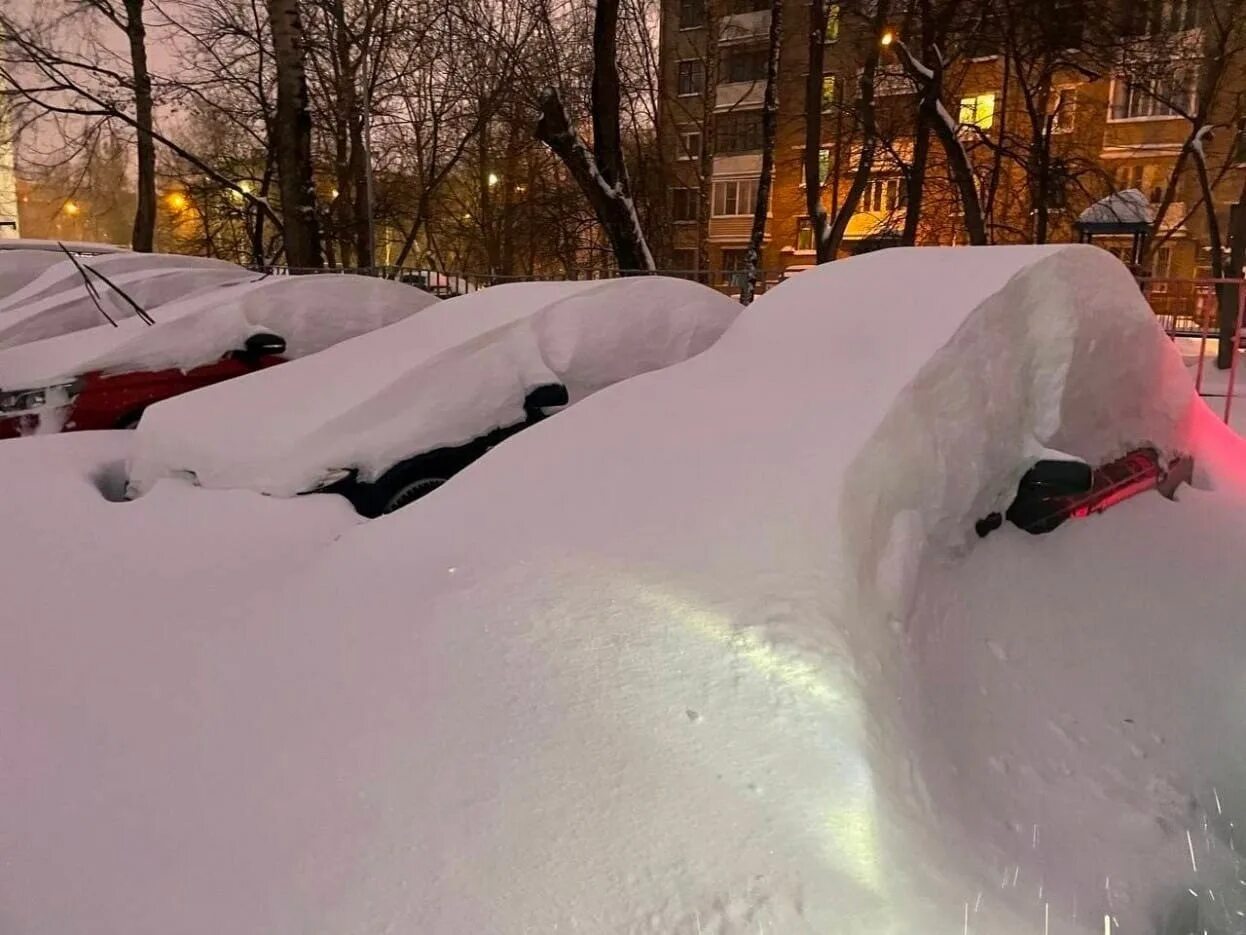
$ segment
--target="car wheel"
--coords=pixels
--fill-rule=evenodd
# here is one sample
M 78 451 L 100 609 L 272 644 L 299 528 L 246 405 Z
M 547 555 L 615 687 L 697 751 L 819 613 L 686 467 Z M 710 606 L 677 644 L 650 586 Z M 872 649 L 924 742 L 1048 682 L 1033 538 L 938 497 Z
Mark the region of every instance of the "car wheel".
M 380 507 L 377 515 L 385 515 L 396 511 L 421 498 L 444 484 L 448 478 L 427 476 L 413 479 L 403 484 L 395 486 L 383 492 L 380 498 Z

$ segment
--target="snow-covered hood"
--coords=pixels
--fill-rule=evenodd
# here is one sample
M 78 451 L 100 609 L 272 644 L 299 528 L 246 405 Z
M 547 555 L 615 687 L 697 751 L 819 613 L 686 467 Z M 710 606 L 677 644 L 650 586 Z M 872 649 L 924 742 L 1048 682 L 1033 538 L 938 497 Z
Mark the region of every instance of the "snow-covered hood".
M 119 320 L 116 327 L 103 325 L 0 351 L 0 387 L 12 389 L 38 386 L 89 372 L 123 372 L 136 370 L 189 369 L 212 362 L 242 347 L 247 337 L 258 332 L 272 332 L 287 340 L 286 356 L 293 359 L 315 353 L 341 341 L 393 323 L 441 301 L 417 289 L 376 278 L 336 274 L 291 278 L 261 277 L 249 272 L 246 277 L 199 289 L 181 299 L 156 306 L 150 311 L 157 324 L 148 326 L 135 316 Z
M 95 572 L 93 589 L 38 588 L 48 563 L 25 552 L 28 520 L 6 523 L 23 537 L 0 577 L 11 597 L 0 659 L 1 831 L 8 844 L 0 894 L 7 930 L 280 934 L 317 930 L 517 935 L 528 932 L 904 935 L 932 931 L 1037 935 L 1234 930 L 1167 910 L 1185 897 L 1229 913 L 1212 846 L 1227 854 L 1244 784 L 1199 774 L 1209 744 L 1240 760 L 1242 499 L 1223 482 L 1240 473 L 1244 447 L 1207 416 L 1126 270 L 1094 247 L 885 251 L 805 273 L 759 299 L 711 349 L 686 363 L 625 381 L 520 434 L 412 508 L 353 529 L 309 555 L 277 555 L 253 573 L 237 557 L 242 500 L 216 534 L 197 537 L 194 564 L 215 586 L 183 602 L 141 556 L 151 542 L 79 525 L 53 542 L 58 586 L 68 564 Z M 957 534 L 1006 492 L 1037 444 L 1092 458 L 1144 440 L 1191 447 L 1204 476 L 1174 504 L 1149 496 L 1039 539 L 1005 528 L 978 546 Z M 995 604 L 963 634 L 957 607 L 906 606 L 919 565 L 962 566 L 964 549 L 996 583 Z M 102 506 L 92 521 L 155 526 L 172 554 L 184 513 L 153 510 L 160 496 L 242 497 L 164 483 L 138 504 Z M 1085 617 L 1049 572 L 1076 568 Z M 255 510 L 309 507 L 329 498 L 254 499 Z M 1163 593 L 1172 617 L 1134 624 Z M 1189 660 L 1222 658 L 1205 685 Z M 1043 675 L 1050 684 L 1028 697 L 1013 685 Z
M 140 425 L 131 466 L 131 490 L 141 494 L 162 476 L 191 474 L 208 487 L 242 487 L 285 497 L 315 488 L 330 470 L 355 469 L 363 480 L 374 479 L 399 460 L 437 447 L 457 445 L 523 420 L 525 394 L 537 385 L 565 384 L 573 403 L 607 385 L 688 359 L 713 344 L 740 312 L 738 304 L 710 289 L 684 280 L 646 277 L 603 282 L 513 284 L 453 299 L 421 315 L 292 365 L 258 373 L 151 407 Z
M 222 260 L 174 255 L 125 253 L 70 259 L 63 255 L 26 251 L 0 252 L 0 285 L 9 287 L 0 291 L 0 350 L 106 324 L 107 317 L 119 322 L 135 315 L 134 307 L 99 278 L 88 273 L 104 312 L 101 314 L 77 266 L 98 271 L 154 317 L 155 309 L 203 290 L 257 279 L 257 274 Z

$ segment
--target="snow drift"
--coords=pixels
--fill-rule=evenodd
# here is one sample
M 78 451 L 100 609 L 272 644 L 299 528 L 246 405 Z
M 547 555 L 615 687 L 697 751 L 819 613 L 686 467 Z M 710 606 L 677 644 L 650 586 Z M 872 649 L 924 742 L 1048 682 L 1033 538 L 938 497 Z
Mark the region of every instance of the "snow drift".
M 362 481 L 374 480 L 404 458 L 440 447 L 458 445 L 524 420 L 524 396 L 537 385 L 556 383 L 566 386 L 572 404 L 613 383 L 687 359 L 711 346 L 741 311 L 737 302 L 696 283 L 661 276 L 580 283 L 523 283 L 497 287 L 453 299 L 397 325 L 357 338 L 305 361 L 220 384 L 150 408 L 139 428 L 131 470 L 131 491 L 141 494 L 159 477 L 193 475 L 203 486 L 244 488 L 287 497 L 315 488 L 328 470 L 356 468 Z
M 765 295 L 705 354 L 609 388 L 518 436 L 415 506 L 253 572 L 228 559 L 246 525 L 240 510 L 194 557 L 228 601 L 161 589 L 148 606 L 112 527 L 93 514 L 55 541 L 71 568 L 88 567 L 77 541 L 93 529 L 90 555 L 115 554 L 115 587 L 30 599 L 31 582 L 47 582 L 47 558 L 6 541 L 0 583 L 23 596 L 0 632 L 0 724 L 9 754 L 0 764 L 0 832 L 8 844 L 0 900 L 8 932 L 292 933 L 309 931 L 727 933 L 1103 933 L 1228 931 L 1237 907 L 1209 852 L 1226 854 L 1243 775 L 1239 719 L 1241 575 L 1202 542 L 1239 554 L 1246 543 L 1241 441 L 1217 428 L 1172 369 L 1115 260 L 1091 247 L 880 252 L 807 273 Z M 1089 457 L 1143 439 L 1191 447 L 1207 475 L 1175 503 L 1148 496 L 1038 539 L 1007 528 L 967 551 L 959 530 L 1004 491 L 1038 445 L 1064 445 Z M 159 549 L 182 515 L 152 505 L 161 495 L 285 506 L 293 518 L 327 497 L 281 501 L 161 483 L 140 502 L 102 507 L 141 511 Z M 906 447 L 901 434 L 919 411 L 929 416 Z M 880 577 L 891 556 L 913 574 Z M 996 442 L 975 421 L 1007 429 Z
M 240 349 L 248 336 L 261 331 L 275 332 L 287 341 L 286 357 L 296 358 L 315 353 L 341 341 L 400 320 L 440 301 L 422 291 L 381 279 L 351 275 L 332 275 L 290 278 L 258 278 L 253 272 L 244 280 L 204 289 L 152 310 L 157 324 L 149 327 L 133 316 L 118 322 L 118 327 L 104 325 L 0 351 L 0 386 L 14 388 L 41 385 L 68 376 L 98 371 L 115 372 L 134 370 L 189 369 L 218 360 L 223 354 Z
M 132 306 L 100 279 L 88 273 L 105 313 L 101 314 L 83 280 L 83 275 L 73 261 L 61 254 L 54 265 L 47 262 L 57 254 L 34 251 L 0 252 L 0 274 L 16 265 L 20 271 L 39 270 L 39 274 L 11 290 L 0 292 L 0 350 L 106 324 L 105 314 L 117 322 L 136 315 Z M 255 273 L 222 260 L 175 255 L 118 253 L 77 259 L 83 267 L 100 271 L 154 317 L 159 316 L 157 309 L 177 299 L 205 290 L 256 279 Z M 15 271 L 9 281 L 15 281 L 21 273 Z

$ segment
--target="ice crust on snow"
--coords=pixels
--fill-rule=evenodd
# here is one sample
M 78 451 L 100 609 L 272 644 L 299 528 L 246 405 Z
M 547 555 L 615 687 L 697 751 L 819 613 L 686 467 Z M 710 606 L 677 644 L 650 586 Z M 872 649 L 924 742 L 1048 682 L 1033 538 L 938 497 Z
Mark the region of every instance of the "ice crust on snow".
M 107 324 L 0 351 L 0 386 L 13 388 L 33 386 L 92 371 L 118 372 L 133 370 L 189 369 L 215 361 L 228 352 L 240 349 L 248 336 L 261 330 L 276 333 L 287 340 L 286 358 L 299 358 L 373 329 L 383 327 L 437 303 L 438 299 L 420 290 L 386 280 L 346 274 L 287 278 L 260 278 L 249 272 L 246 278 L 196 290 L 180 299 L 157 306 L 151 311 L 157 325 L 149 327 L 134 317 L 119 321 L 116 328 Z
M 511 284 L 455 298 L 406 321 L 355 339 L 306 360 L 228 382 L 152 407 L 141 422 L 131 467 L 132 490 L 140 494 L 159 478 L 192 472 L 202 486 L 246 488 L 286 497 L 314 488 L 329 469 L 357 468 L 362 480 L 374 480 L 399 461 L 428 450 L 465 443 L 494 429 L 523 421 L 525 394 L 539 384 L 564 384 L 573 404 L 603 387 L 683 360 L 708 348 L 739 314 L 739 304 L 699 284 L 659 276 L 600 282 Z M 333 395 L 318 392 L 323 386 L 335 386 Z
M 1227 841 L 1242 814 L 1240 569 L 1222 557 L 1246 550 L 1246 444 L 1217 425 L 1150 340 L 1116 260 L 1090 247 L 885 251 L 807 272 L 761 297 L 705 354 L 605 389 L 501 446 L 413 508 L 352 528 L 335 497 L 272 499 L 163 481 L 135 504 L 105 503 L 87 476 L 126 456 L 119 435 L 0 442 L 0 483 L 32 494 L 0 503 L 6 616 L 0 634 L 1 832 L 9 849 L 0 889 L 6 932 L 239 933 L 384 930 L 447 933 L 577 932 L 896 935 L 938 931 L 1020 935 L 1119 932 L 1220 930 L 1240 905 Z M 1039 538 L 1006 528 L 966 552 L 953 529 L 1001 492 L 1045 440 L 1075 456 L 1110 452 L 1138 436 L 1190 446 L 1206 476 L 1174 504 L 1151 495 Z M 905 446 L 896 432 L 922 411 L 931 423 Z M 908 590 L 910 612 L 894 620 L 895 594 Z M 1008 429 L 994 443 L 976 421 Z

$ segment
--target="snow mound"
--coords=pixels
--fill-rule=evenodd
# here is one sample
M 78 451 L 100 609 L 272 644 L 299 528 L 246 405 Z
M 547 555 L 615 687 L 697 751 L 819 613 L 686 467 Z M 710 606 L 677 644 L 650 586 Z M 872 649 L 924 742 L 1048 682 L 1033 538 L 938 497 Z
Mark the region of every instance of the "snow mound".
M 1078 223 L 1085 225 L 1148 225 L 1154 221 L 1154 211 L 1147 196 L 1137 189 L 1129 189 L 1109 195 L 1086 208 L 1078 217 Z
M 1064 248 L 1028 265 L 968 314 L 951 315 L 955 331 L 891 401 L 887 413 L 848 469 L 842 493 L 846 543 L 858 566 L 861 586 L 874 594 L 897 620 L 907 616 L 913 595 L 912 581 L 924 547 L 962 551 L 975 539 L 974 520 L 1007 508 L 1022 474 L 1052 448 L 1097 465 L 1149 444 L 1170 456 L 1187 449 L 1197 397 L 1183 365 L 1125 267 L 1101 249 Z
M 261 331 L 277 333 L 287 341 L 286 357 L 295 358 L 315 353 L 338 342 L 384 326 L 436 304 L 439 300 L 417 289 L 376 278 L 348 275 L 291 278 L 258 278 L 251 272 L 246 277 L 198 290 L 178 300 L 152 308 L 156 324 L 149 327 L 133 316 L 118 322 L 118 327 L 104 325 L 0 351 L 0 387 L 38 386 L 61 378 L 95 371 L 114 372 L 178 368 L 186 370 L 215 361 L 228 352 L 240 349 L 248 336 Z
M 52 266 L 45 266 L 47 258 L 55 254 L 22 252 L 0 253 L 0 270 L 7 261 L 19 261 L 22 266 L 42 270 L 39 275 L 0 298 L 0 350 L 105 324 L 105 315 L 117 322 L 135 316 L 134 307 L 96 276 L 91 278 L 105 313 L 101 314 L 83 281 L 83 273 L 64 255 Z M 101 272 L 155 318 L 159 307 L 201 290 L 254 280 L 256 274 L 236 265 L 212 259 L 166 255 L 127 254 L 80 258 L 78 263 Z
M 1108 452 L 1130 435 L 1182 437 L 1178 387 L 1132 403 L 1081 399 L 1089 389 L 1127 396 L 1157 362 L 1108 256 L 1092 247 L 885 251 L 805 273 L 755 302 L 712 348 L 684 363 L 625 380 L 519 435 L 411 509 L 350 529 L 330 543 L 317 528 L 291 558 L 284 524 L 334 498 L 279 500 L 163 482 L 136 504 L 73 501 L 44 532 L 26 496 L 2 501 L 0 585 L 11 598 L 0 634 L 1 833 L 8 847 L 0 887 L 6 932 L 236 932 L 379 931 L 514 935 L 531 932 L 901 935 L 938 931 L 1019 935 L 1118 932 L 1223 931 L 1238 905 L 1205 858 L 1226 843 L 1242 805 L 1240 568 L 1246 510 L 1240 491 L 1244 447 L 1194 403 L 1189 443 L 1216 489 L 1185 491 L 1175 504 L 1149 495 L 1041 538 L 1004 528 L 968 553 L 956 552 L 954 530 L 1006 486 L 1005 449 L 1031 458 L 1030 434 Z M 919 486 L 935 504 L 910 527 L 924 544 L 914 614 L 892 622 L 862 581 L 860 551 L 888 534 Z M 9 455 L 57 438 L 0 443 L 0 480 L 46 499 L 58 491 L 40 448 L 18 478 Z M 1061 276 L 1094 277 L 1088 313 L 1053 307 Z M 998 448 L 948 415 L 964 404 L 967 417 L 1008 427 Z M 879 468 L 877 496 L 865 478 L 878 451 L 930 466 Z M 895 431 L 923 406 L 935 425 L 903 446 Z M 1115 410 L 1134 423 L 1126 434 L 1100 420 Z M 1120 383 L 1099 379 L 1086 364 L 1092 353 Z M 1003 353 L 1014 369 L 977 358 L 974 348 Z M 1001 401 L 967 399 L 977 379 Z M 1023 439 L 999 409 L 1028 426 Z
M 559 383 L 567 387 L 572 404 L 607 385 L 687 359 L 709 347 L 739 314 L 738 304 L 708 288 L 684 280 L 648 277 L 601 282 L 512 284 L 452 299 L 407 321 L 358 338 L 310 359 L 217 385 L 152 407 L 141 422 L 131 468 L 131 488 L 137 495 L 160 477 L 193 474 L 204 487 L 241 487 L 286 497 L 314 488 L 329 470 L 355 468 L 363 480 L 374 480 L 400 460 L 435 448 L 462 444 L 498 428 L 524 421 L 524 396 L 537 385 Z

